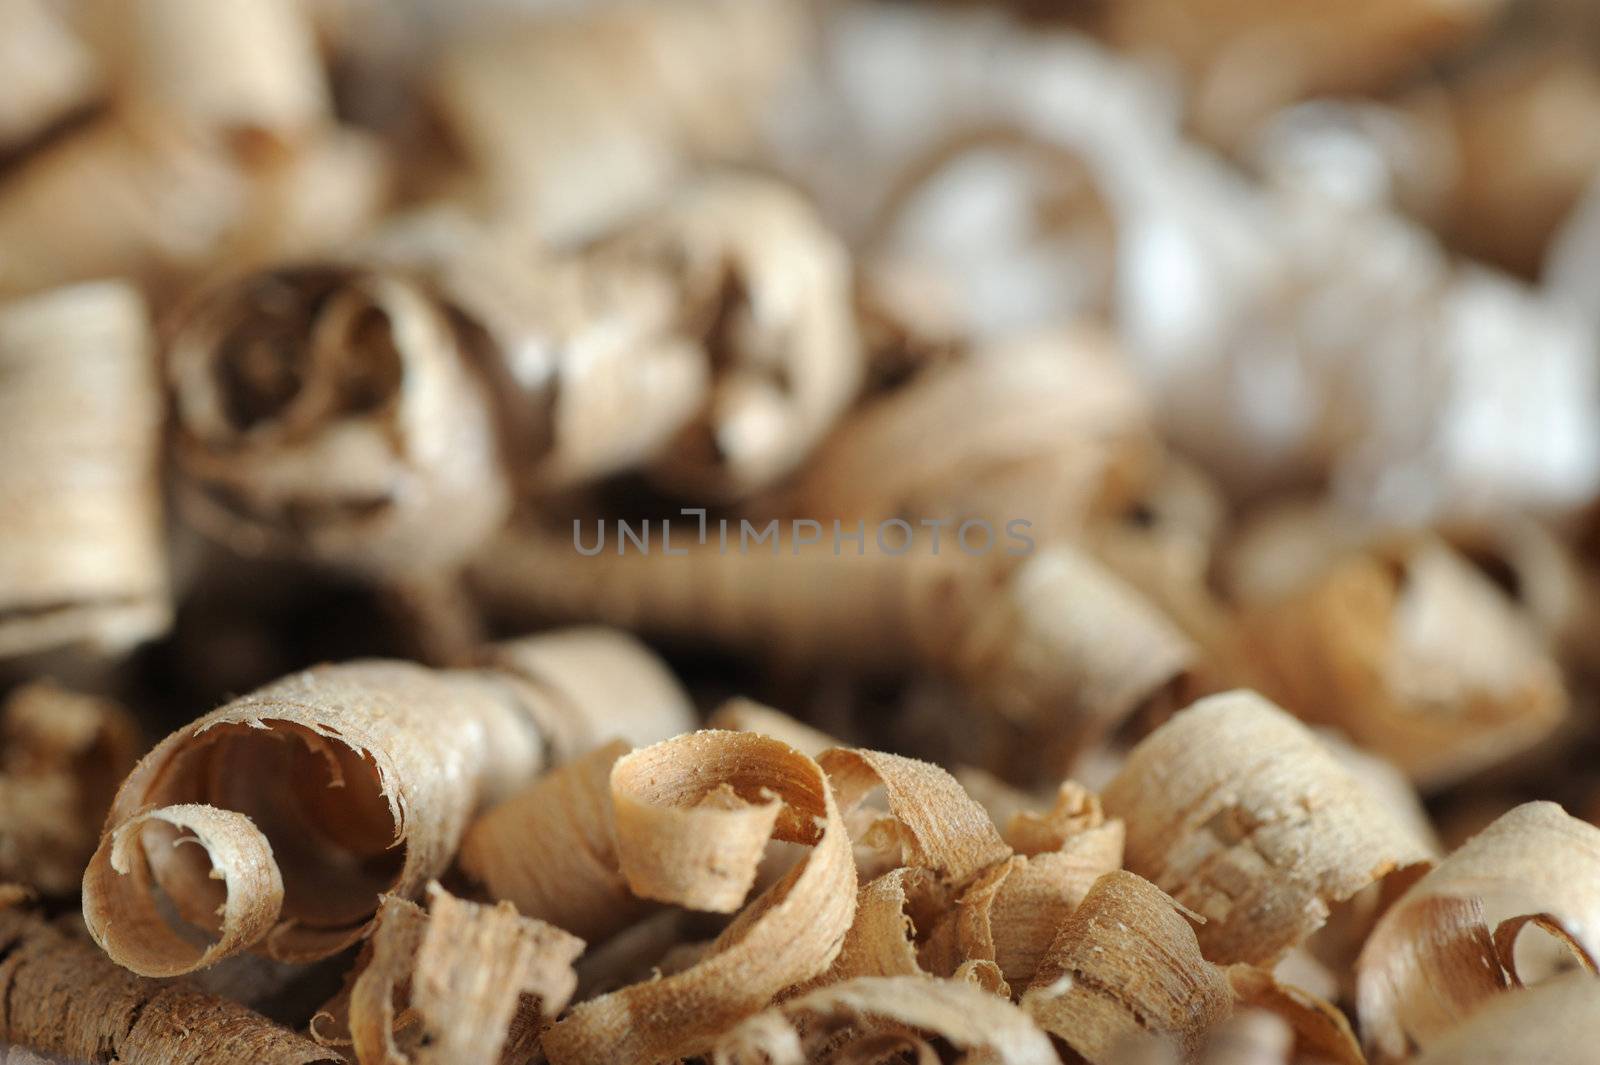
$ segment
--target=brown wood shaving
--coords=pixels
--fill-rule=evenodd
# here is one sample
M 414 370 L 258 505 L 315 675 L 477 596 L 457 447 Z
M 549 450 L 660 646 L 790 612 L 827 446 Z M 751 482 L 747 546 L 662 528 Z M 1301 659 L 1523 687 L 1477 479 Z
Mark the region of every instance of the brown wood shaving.
M 955 1065 L 1046 1065 L 1059 1061 L 1047 1037 L 1019 1009 L 968 982 L 910 977 L 860 977 L 795 998 L 745 1021 L 720 1040 L 711 1060 L 717 1065 L 802 1065 L 821 1060 L 840 1065 L 866 1065 L 909 1053 L 918 1063 L 942 1060 L 933 1049 L 934 1038 L 956 1049 Z
M 0 709 L 0 880 L 22 881 L 48 895 L 74 892 L 95 846 L 116 782 L 132 768 L 139 748 L 138 727 L 128 710 L 110 701 L 72 692 L 43 680 L 15 690 Z
M 213 1065 L 220 1062 L 252 1061 L 270 1065 L 338 1065 L 340 1058 L 308 1039 L 278 1026 L 239 1004 L 194 990 L 182 983 L 160 982 L 138 976 L 116 965 L 91 943 L 73 937 L 23 910 L 0 910 L 0 1034 L 0 1044 L 14 1044 L 70 1060 L 116 1061 L 133 1065 Z
M 1101 876 L 1075 911 L 1060 926 L 1033 981 L 1021 999 L 1022 1010 L 1094 1065 L 1113 1060 L 1118 1044 L 1131 1035 L 1151 1033 L 1175 1038 L 1188 1054 L 1198 1049 L 1207 1031 L 1231 1012 L 1234 997 L 1225 972 L 1203 959 L 1188 914 L 1156 886 L 1130 872 L 1116 871 Z
M 653 473 L 668 487 L 696 499 L 717 501 L 743 497 L 792 473 L 855 398 L 865 371 L 853 311 L 850 261 L 842 243 L 825 228 L 815 210 L 792 189 L 772 181 L 729 174 L 706 179 L 582 254 L 590 270 L 659 272 L 670 278 L 678 309 L 677 331 L 700 351 L 710 367 L 710 389 L 702 406 L 657 459 Z
M 120 282 L 102 282 L 59 289 L 0 306 L 0 440 L 7 459 L 0 467 L 0 523 L 7 549 L 0 553 L 0 658 L 77 643 L 116 652 L 162 632 L 170 622 L 159 476 L 161 402 L 152 367 L 152 338 L 144 302 L 135 288 Z
M 1204 699 L 1180 713 L 1132 750 L 1118 777 L 1101 793 L 1107 811 L 1127 823 L 1127 868 L 1149 878 L 1207 920 L 1197 933 L 1208 958 L 1219 963 L 1246 962 L 1270 965 L 1324 924 L 1333 906 L 1398 873 L 1397 880 L 1419 875 L 1432 856 L 1427 844 L 1378 801 L 1302 725 L 1253 692 L 1233 692 Z
M 523 917 L 506 901 L 492 906 L 461 901 L 434 884 L 428 887 L 426 912 L 407 901 L 387 895 L 379 911 L 369 962 L 352 984 L 348 1006 L 353 1050 L 364 1065 L 489 1065 L 531 1052 L 540 1017 L 553 1018 L 569 1001 L 578 980 L 570 965 L 583 949 L 583 941 L 544 922 Z
M 1554 803 L 1540 802 L 1515 807 L 1462 846 L 1412 888 L 1384 915 L 1366 944 L 1358 963 L 1358 1010 L 1365 1038 L 1377 1061 L 1399 1060 L 1419 1048 L 1430 1049 L 1487 1003 L 1520 982 L 1516 949 L 1520 933 L 1532 925 L 1566 945 L 1572 961 L 1593 974 L 1600 950 L 1600 829 L 1567 815 Z
M 1159 449 L 1147 403 L 1109 338 L 1085 327 L 989 345 L 960 361 L 933 370 L 850 417 L 814 457 L 788 509 L 816 519 L 950 519 L 952 532 L 958 522 L 982 516 L 998 527 L 1017 519 L 1031 521 L 1031 533 L 1041 539 L 1080 531 L 1090 518 L 1120 511 L 1141 494 L 1156 469 Z
M 229 704 L 165 739 L 133 770 L 116 797 L 104 836 L 84 879 L 84 915 L 91 931 L 116 961 L 148 975 L 187 972 L 245 947 L 282 960 L 312 960 L 333 954 L 366 935 L 382 892 L 410 898 L 447 868 L 477 807 L 512 793 L 562 751 L 549 748 L 540 724 L 562 715 L 605 714 L 610 670 L 642 676 L 651 670 L 627 660 L 649 653 L 626 640 L 591 661 L 599 703 L 569 698 L 580 676 L 497 670 L 432 671 L 409 663 L 369 661 L 321 667 L 294 675 Z M 681 695 L 657 701 L 669 734 L 683 718 Z M 158 905 L 164 897 L 176 908 L 177 925 Z M 515 643 L 496 652 L 501 660 L 517 659 Z
M 543 1048 L 554 1065 L 602 1060 L 645 1063 L 703 1052 L 732 1024 L 765 1008 L 775 994 L 822 972 L 837 954 L 854 912 L 856 877 L 842 815 L 821 769 L 812 760 L 780 742 L 753 733 L 701 731 L 638 750 L 618 761 L 612 772 L 612 794 L 619 859 L 632 891 L 644 897 L 727 912 L 740 906 L 769 838 L 812 845 L 809 855 L 745 908 L 696 963 L 684 970 L 579 1004 L 543 1036 Z
M 1073 911 L 1099 876 L 1121 866 L 1122 825 L 1105 821 L 1094 798 L 1074 784 L 1063 785 L 1056 807 L 1047 813 L 1021 813 L 1012 819 L 1009 831 L 1023 853 L 1015 854 L 984 811 L 949 774 L 934 766 L 879 752 L 835 749 L 820 757 L 847 815 L 880 784 L 884 789 L 889 817 L 870 820 L 858 835 L 858 865 L 867 850 L 866 868 L 893 866 L 860 888 L 856 919 L 824 983 L 860 976 L 953 975 L 974 964 L 992 966 L 985 974 L 994 992 L 1006 996 L 1031 980 L 1058 925 Z
M 1462 557 L 1438 539 L 1419 537 L 1383 545 L 1335 560 L 1287 595 L 1252 608 L 1245 621 L 1273 689 L 1303 717 L 1342 728 L 1364 747 L 1396 762 L 1422 787 L 1439 787 L 1540 740 L 1557 727 L 1566 713 L 1567 697 L 1557 666 L 1511 603 Z

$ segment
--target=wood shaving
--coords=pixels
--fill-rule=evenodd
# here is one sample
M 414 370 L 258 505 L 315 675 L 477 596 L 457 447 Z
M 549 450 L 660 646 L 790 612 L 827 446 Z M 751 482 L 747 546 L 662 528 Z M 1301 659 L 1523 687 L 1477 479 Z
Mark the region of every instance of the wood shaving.
M 1397 901 L 1375 928 L 1358 961 L 1358 1010 L 1365 1038 L 1377 1061 L 1399 1060 L 1420 1048 L 1429 1049 L 1493 998 L 1520 984 L 1516 949 L 1520 933 L 1533 926 L 1563 942 L 1577 965 L 1593 974 L 1600 952 L 1594 929 L 1600 928 L 1600 829 L 1567 815 L 1555 803 L 1527 803 L 1510 811 L 1459 848 Z
M 810 855 L 747 906 L 697 963 L 677 974 L 630 986 L 578 1005 L 543 1036 L 543 1048 L 553 1065 L 593 1061 L 601 1057 L 632 1061 L 668 1059 L 705 1051 L 732 1024 L 763 1009 L 775 993 L 823 972 L 837 953 L 853 916 L 856 878 L 843 818 L 822 770 L 811 759 L 775 740 L 752 733 L 701 731 L 635 751 L 619 760 L 611 772 L 619 860 L 631 889 L 641 896 L 726 912 L 740 907 L 768 837 L 812 845 Z
M 1299 723 L 1255 693 L 1233 692 L 1204 699 L 1175 716 L 1131 752 L 1122 770 L 1101 795 L 1107 812 L 1124 820 L 1127 830 L 1127 868 L 1148 877 L 1206 920 L 1197 932 L 1208 959 L 1219 963 L 1246 962 L 1270 965 L 1325 924 L 1332 907 L 1390 876 L 1400 881 L 1420 875 L 1432 859 L 1428 845 L 1380 803 Z
M 86 643 L 108 652 L 122 650 L 164 631 L 170 622 L 159 479 L 161 402 L 151 363 L 152 335 L 145 304 L 134 287 L 110 280 L 60 289 L 0 306 L 0 422 L 7 460 L 0 469 L 0 495 L 7 550 L 0 554 L 0 657 Z M 63 485 L 83 486 L 81 491 L 63 491 Z
M 625 641 L 588 663 L 602 699 L 596 704 L 570 698 L 577 677 L 498 669 L 433 671 L 409 663 L 369 661 L 322 667 L 291 676 L 215 711 L 160 743 L 123 783 L 84 882 L 84 915 L 90 930 L 116 961 L 150 975 L 189 972 L 246 947 L 283 960 L 312 960 L 333 954 L 367 935 L 382 892 L 409 899 L 447 868 L 476 809 L 512 793 L 553 757 L 540 724 L 564 714 L 604 713 L 611 664 L 639 675 L 650 670 L 627 660 L 649 653 Z M 161 897 L 171 900 L 182 925 L 195 925 L 213 940 L 201 947 L 157 905 Z M 682 719 L 681 701 L 658 702 L 669 735 Z M 501 661 L 518 658 L 514 643 L 495 652 Z
M 0 1013 L 0 1041 L 70 1060 L 114 1060 L 135 1065 L 211 1065 L 218 1062 L 248 1060 L 274 1065 L 338 1065 L 337 1055 L 231 1001 L 199 992 L 183 984 L 153 981 L 121 969 L 92 944 L 72 936 L 20 909 L 0 909 L 0 991 L 7 1006 Z

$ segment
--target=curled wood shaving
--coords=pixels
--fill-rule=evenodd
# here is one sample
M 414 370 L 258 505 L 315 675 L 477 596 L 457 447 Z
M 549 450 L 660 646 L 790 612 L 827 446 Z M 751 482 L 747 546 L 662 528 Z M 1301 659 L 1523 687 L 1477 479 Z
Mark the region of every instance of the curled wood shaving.
M 290 676 L 221 708 L 163 740 L 123 782 L 84 882 L 84 914 L 90 930 L 116 961 L 143 973 L 186 972 L 244 947 L 290 962 L 332 955 L 365 935 L 383 892 L 411 898 L 449 865 L 475 809 L 513 792 L 561 752 L 548 749 L 540 724 L 558 713 L 604 713 L 608 704 L 561 699 L 580 677 L 573 673 L 550 680 L 501 670 L 433 671 L 408 663 L 368 661 L 321 667 Z M 196 835 L 202 847 L 162 846 L 174 838 L 168 824 Z M 203 950 L 185 942 L 195 932 L 221 938 Z M 612 649 L 617 657 L 648 653 L 623 640 Z M 180 924 L 159 909 L 160 899 L 170 900 Z M 516 660 L 513 644 L 496 655 Z
M 1065 543 L 1042 546 L 1026 557 L 1008 556 L 1000 545 L 988 556 L 933 549 L 929 539 L 899 555 L 846 544 L 835 554 L 828 530 L 817 545 L 739 546 L 740 527 L 730 525 L 726 553 L 712 527 L 704 544 L 695 542 L 691 529 L 673 533 L 672 551 L 618 551 L 609 541 L 599 553 L 575 559 L 572 539 L 525 527 L 504 533 L 472 564 L 473 585 L 492 610 L 506 617 L 603 621 L 627 628 L 759 654 L 777 653 L 797 663 L 828 662 L 876 671 L 921 667 L 958 682 L 973 701 L 1025 734 L 1013 773 L 1061 777 L 1064 763 L 1182 678 L 1195 653 L 1193 646 L 1158 610 L 1082 552 Z M 594 531 L 584 529 L 581 542 L 588 547 Z
M 931 371 L 852 416 L 814 457 L 788 508 L 798 515 L 878 521 L 894 518 L 965 520 L 982 516 L 1000 528 L 1009 520 L 1025 519 L 1038 538 L 1079 531 L 1091 516 L 1115 512 L 1131 503 L 1153 472 L 1159 452 L 1145 400 L 1108 338 L 1085 328 L 984 347 L 966 359 Z
M 8 459 L 0 468 L 0 526 L 8 549 L 0 553 L 0 657 L 82 643 L 103 651 L 120 651 L 162 632 L 170 623 L 158 472 L 161 402 L 153 373 L 150 328 L 144 303 L 136 289 L 120 282 L 99 282 L 58 289 L 0 306 L 0 444 Z
M 1566 714 L 1567 698 L 1557 666 L 1501 592 L 1442 541 L 1417 538 L 1372 548 L 1332 563 L 1286 596 L 1252 609 L 1244 621 L 1287 705 L 1309 719 L 1338 726 L 1363 746 L 1397 763 L 1422 787 L 1439 787 L 1548 736 Z
M 165 297 L 203 279 L 210 270 L 233 270 L 283 258 L 325 254 L 360 237 L 386 202 L 390 174 L 387 160 L 375 137 L 349 130 L 332 130 L 283 157 L 271 151 L 270 165 L 258 166 L 252 152 L 228 152 L 188 127 L 168 122 L 137 122 L 114 113 L 68 133 L 27 156 L 0 184 L 0 294 L 19 294 L 63 284 L 114 276 L 134 277 Z M 96 211 L 83 211 L 84 202 L 97 204 Z
M 1600 986 L 1590 973 L 1572 973 L 1533 987 L 1500 995 L 1414 1059 L 1420 1065 L 1488 1065 L 1511 1061 L 1539 1062 L 1548 1065 L 1579 1065 L 1591 1060 L 1600 1034 Z
M 1024 986 L 1032 979 L 1057 928 L 1102 874 L 1121 867 L 1122 825 L 1105 821 L 1093 796 L 1070 782 L 1061 788 L 1056 807 L 1045 813 L 1018 813 L 1010 825 L 1023 853 L 1017 855 L 995 830 L 985 811 L 942 769 L 880 752 L 838 749 L 821 756 L 847 814 L 879 782 L 885 789 L 890 818 L 871 824 L 863 843 L 889 846 L 895 866 L 860 888 L 856 919 L 824 983 L 860 976 L 955 975 L 965 967 L 982 964 L 986 987 L 1009 998 L 1011 985 Z
M 1595 972 L 1600 948 L 1600 829 L 1571 817 L 1553 803 L 1541 802 L 1517 806 L 1462 846 L 1412 888 L 1382 917 L 1358 960 L 1358 1008 L 1363 1034 L 1378 1060 L 1400 1059 L 1418 1047 L 1429 1049 L 1491 999 L 1520 982 L 1516 949 L 1519 934 L 1531 924 L 1562 941 L 1580 967 Z
M 844 247 L 799 194 L 777 182 L 724 174 L 701 183 L 582 254 L 591 271 L 649 271 L 670 277 L 678 311 L 677 332 L 702 352 L 710 367 L 710 390 L 704 404 L 657 460 L 654 473 L 668 486 L 696 499 L 734 499 L 768 486 L 795 469 L 854 399 L 863 376 L 863 360 L 853 315 L 850 263 Z
M 1184 710 L 1133 749 L 1120 773 L 1101 794 L 1107 811 L 1127 823 L 1127 868 L 1147 877 L 1207 920 L 1197 933 L 1208 958 L 1220 963 L 1244 961 L 1269 965 L 1324 924 L 1333 906 L 1394 874 L 1415 878 L 1430 859 L 1430 848 L 1362 786 L 1302 725 L 1256 694 L 1239 691 L 1207 698 Z
M 109 833 L 109 852 L 103 843 L 84 879 L 85 915 L 95 936 L 114 958 L 127 958 L 143 976 L 172 976 L 201 969 L 267 938 L 277 924 L 284 899 L 283 879 L 269 842 L 246 815 L 202 804 L 180 804 L 144 811 L 122 821 Z M 186 920 L 215 933 L 217 939 L 201 947 L 170 924 L 162 912 L 156 878 L 183 868 L 192 879 L 190 891 L 171 900 Z M 184 843 L 196 844 L 205 855 L 190 862 L 162 850 L 178 851 Z M 133 892 L 118 893 L 120 877 L 130 877 Z M 206 909 L 220 893 L 221 901 L 210 913 Z
M 126 1062 L 130 1065 L 211 1065 L 216 1062 L 249 1061 L 273 1065 L 338 1065 L 340 1057 L 233 1002 L 194 990 L 185 984 L 153 981 L 120 968 L 90 943 L 76 939 L 22 910 L 0 910 L 0 1043 L 33 1048 L 53 1058 Z
M 1125 829 L 1120 821 L 1112 821 L 1041 839 L 1036 835 L 1016 831 L 1018 822 L 1031 815 L 1018 815 L 1007 835 L 1021 855 L 998 889 L 989 919 L 996 960 L 1005 978 L 1015 986 L 1026 986 L 1033 980 L 1054 933 L 1068 915 L 1075 910 L 1101 876 L 1122 866 Z
M 955 1063 L 1007 1065 L 1048 1065 L 1058 1060 L 1047 1036 L 1013 1005 L 965 981 L 902 977 L 861 977 L 810 992 L 748 1019 L 719 1041 L 711 1060 L 717 1065 L 802 1065 L 817 1060 L 865 1065 L 908 1052 L 918 1062 L 941 1060 L 932 1048 L 935 1038 L 955 1049 Z
M 778 741 L 752 733 L 702 731 L 636 751 L 617 761 L 611 775 L 618 852 L 624 874 L 635 894 L 702 908 L 734 909 L 752 881 L 768 837 L 812 845 L 810 855 L 749 904 L 694 965 L 671 976 L 633 985 L 577 1006 L 543 1036 L 544 1051 L 555 1065 L 602 1060 L 645 1063 L 703 1052 L 731 1025 L 765 1007 L 776 993 L 823 972 L 836 956 L 853 915 L 856 883 L 849 838 L 826 777 L 816 763 Z
M 818 982 L 828 984 L 863 976 L 928 976 L 919 956 L 918 933 L 929 931 L 951 903 L 950 892 L 929 869 L 902 867 L 888 871 L 861 886 L 858 893 L 854 918 L 840 951 L 826 975 Z
M 0 880 L 23 881 L 48 895 L 74 892 L 92 854 L 115 784 L 134 764 L 139 742 L 137 726 L 128 711 L 113 702 L 68 691 L 44 680 L 14 691 L 0 710 Z
M 174 449 L 184 507 L 201 527 L 240 552 L 296 551 L 370 571 L 427 569 L 456 561 L 504 519 L 509 500 L 487 394 L 462 355 L 463 339 L 427 292 L 401 277 L 312 267 L 274 270 L 199 295 L 178 317 L 166 364 L 176 426 Z
M 507 901 L 491 907 L 457 899 L 433 883 L 428 886 L 426 912 L 401 899 L 386 895 L 374 931 L 371 960 L 352 986 L 349 1002 L 349 1026 L 357 1059 L 369 1065 L 495 1065 L 509 1048 L 508 1041 L 529 1040 L 520 1050 L 527 1054 L 539 1017 L 555 1017 L 570 999 L 578 980 L 570 965 L 584 948 L 582 940 L 540 921 L 520 916 Z M 405 1003 L 403 1032 L 397 1033 L 396 999 Z
M 837 748 L 823 753 L 817 760 L 825 772 L 842 811 L 850 814 L 875 788 L 882 787 L 892 820 L 873 826 L 899 850 L 897 864 L 929 870 L 941 883 L 962 887 L 979 872 L 1009 856 L 1009 850 L 986 813 L 946 771 L 929 763 L 878 751 Z
M 1111 1062 L 1119 1044 L 1130 1035 L 1152 1033 L 1173 1038 L 1190 1054 L 1199 1048 L 1208 1030 L 1231 1012 L 1234 997 L 1225 973 L 1204 959 L 1185 910 L 1154 885 L 1130 872 L 1114 871 L 1103 875 L 1059 928 L 1030 987 L 1022 995 L 1021 1006 L 1041 1027 L 1064 1041 L 1091 1063 Z

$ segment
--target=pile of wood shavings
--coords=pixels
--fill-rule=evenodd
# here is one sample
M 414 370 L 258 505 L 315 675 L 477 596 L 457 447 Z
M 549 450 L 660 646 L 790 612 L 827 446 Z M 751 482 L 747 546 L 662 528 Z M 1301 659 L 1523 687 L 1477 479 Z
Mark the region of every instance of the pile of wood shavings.
M 1600 18 L 1545 0 L 1393 0 L 1332 12 L 1294 3 L 1050 5 L 854 0 L 610 0 L 383 4 L 370 0 L 0 0 L 0 490 L 0 1063 L 933 1065 L 1584 1064 L 1600 1038 L 1600 731 L 1595 713 L 1600 567 Z

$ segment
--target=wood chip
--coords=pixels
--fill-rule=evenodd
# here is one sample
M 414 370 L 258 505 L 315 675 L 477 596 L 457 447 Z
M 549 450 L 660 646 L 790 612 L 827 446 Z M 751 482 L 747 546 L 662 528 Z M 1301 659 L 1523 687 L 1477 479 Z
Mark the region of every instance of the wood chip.
M 1572 973 L 1532 988 L 1501 995 L 1413 1060 L 1420 1065 L 1486 1065 L 1510 1061 L 1540 1062 L 1549 1065 L 1579 1065 L 1590 1060 L 1600 1032 L 1600 987 L 1590 973 Z

